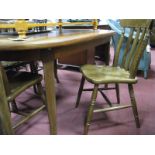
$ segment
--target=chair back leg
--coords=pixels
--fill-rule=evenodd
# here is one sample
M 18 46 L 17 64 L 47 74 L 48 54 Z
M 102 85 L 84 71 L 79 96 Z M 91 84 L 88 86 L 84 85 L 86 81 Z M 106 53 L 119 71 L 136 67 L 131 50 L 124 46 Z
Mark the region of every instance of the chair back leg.
M 57 62 L 59 60 L 55 59 L 54 62 L 54 73 L 56 80 L 57 83 L 60 83 L 60 81 L 58 77 L 58 75 Z
M 47 104 L 45 95 L 43 91 L 43 88 L 41 82 L 40 82 L 36 84 L 38 85 L 37 86 L 38 94 L 41 98 L 43 102 L 43 103 L 46 107 Z
M 14 100 L 10 103 L 11 105 L 11 110 L 9 111 L 12 111 L 16 113 L 18 112 L 18 108 L 15 100 Z
M 136 102 L 134 92 L 133 85 L 132 84 L 128 84 L 128 88 L 131 102 L 132 106 L 132 108 L 135 120 L 137 128 L 140 128 L 140 124 L 138 114 Z
M 116 88 L 116 92 L 117 102 L 119 105 L 120 101 L 120 97 L 119 84 L 115 84 Z
M 80 85 L 78 92 L 76 103 L 76 107 L 75 105 L 76 109 L 79 105 L 80 100 L 83 89 L 84 84 L 85 80 L 85 79 L 82 75 L 82 77 Z

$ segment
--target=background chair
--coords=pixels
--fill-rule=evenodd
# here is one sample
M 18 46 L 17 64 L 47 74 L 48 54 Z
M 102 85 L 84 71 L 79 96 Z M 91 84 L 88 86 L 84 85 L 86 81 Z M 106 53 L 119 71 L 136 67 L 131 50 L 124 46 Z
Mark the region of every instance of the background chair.
M 33 62 L 16 61 L 1 61 L 1 63 L 5 70 L 13 70 L 17 71 L 21 69 L 22 68 L 26 68 L 24 69 L 28 70 L 28 65 L 31 65 L 29 64 Z
M 42 75 L 40 75 L 36 73 L 28 72 L 24 72 L 11 70 L 5 71 L 3 67 L 0 62 L 0 85 L 3 86 L 5 92 L 3 93 L 4 95 L 0 97 L 5 97 L 8 103 L 8 106 L 10 110 L 9 112 L 11 113 L 11 112 L 18 114 L 22 116 L 20 120 L 14 124 L 12 127 L 13 131 L 12 131 L 14 134 L 14 129 L 24 123 L 37 114 L 42 110 L 45 108 L 45 99 L 41 83 L 42 79 Z M 17 105 L 15 100 L 18 95 L 19 95 L 27 89 L 35 85 L 36 85 L 38 90 L 38 94 L 41 98 L 44 104 L 35 109 L 27 113 L 20 111 L 20 110 Z M 11 119 L 11 114 L 10 115 L 10 121 Z
M 136 74 L 141 57 L 142 57 L 148 43 L 149 36 L 149 31 L 151 20 L 139 20 L 133 19 L 135 20 L 121 20 L 120 23 L 123 29 L 120 39 L 119 39 L 114 58 L 112 66 L 106 66 L 88 65 L 81 66 L 82 78 L 79 90 L 76 103 L 76 108 L 79 104 L 82 91 L 89 91 L 93 89 L 83 89 L 84 84 L 85 80 L 86 80 L 94 85 L 90 103 L 89 106 L 84 125 L 84 134 L 87 134 L 93 115 L 93 113 L 110 111 L 127 108 L 132 107 L 133 112 L 135 119 L 136 125 L 139 129 L 140 126 L 137 109 L 136 102 L 134 94 L 133 84 L 137 83 L 137 81 Z M 131 103 L 126 105 L 120 103 L 120 100 L 118 100 L 118 104 L 112 104 L 103 92 L 106 88 L 104 88 L 98 87 L 102 84 L 115 84 L 116 86 L 116 90 L 118 97 L 119 95 L 119 87 L 118 87 L 120 83 L 127 84 L 130 97 Z M 106 100 L 108 104 L 108 107 L 99 109 L 94 109 L 98 92 L 99 91 Z M 124 50 L 123 55 L 121 63 L 119 62 L 119 58 L 122 53 L 122 45 Z M 125 36 L 126 30 L 130 32 L 128 37 Z M 124 46 L 124 39 L 126 43 Z
M 39 68 L 39 63 L 37 62 L 20 61 L 1 61 L 2 66 L 3 66 L 6 71 L 12 70 L 14 71 L 18 71 L 22 69 L 23 70 L 29 71 L 36 74 L 38 73 L 40 69 Z M 37 91 L 37 86 L 34 85 L 33 88 L 34 86 L 34 91 L 37 95 L 38 92 Z
M 107 20 L 108 23 L 112 30 L 113 29 L 116 33 L 112 38 L 112 42 L 114 49 L 115 53 L 116 52 L 116 48 L 120 37 L 123 29 L 120 24 L 120 20 L 112 20 L 111 19 Z M 148 77 L 148 73 L 151 62 L 151 53 L 149 49 L 148 51 L 147 47 L 144 52 L 142 57 L 141 58 L 138 68 L 138 70 L 142 70 L 144 73 L 144 78 L 146 79 Z M 120 54 L 119 60 L 119 64 L 121 64 L 123 56 L 124 49 L 126 45 L 127 41 L 127 40 L 126 38 L 123 42 L 123 43 Z M 127 29 L 125 35 L 127 37 L 129 37 L 129 29 Z

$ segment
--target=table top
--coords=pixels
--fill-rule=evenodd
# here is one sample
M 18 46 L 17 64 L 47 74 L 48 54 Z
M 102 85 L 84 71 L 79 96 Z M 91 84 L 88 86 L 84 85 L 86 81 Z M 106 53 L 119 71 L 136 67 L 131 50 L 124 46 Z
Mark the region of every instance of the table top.
M 5 35 L 0 35 L 0 52 L 3 51 L 12 51 L 25 50 L 40 49 L 44 49 L 58 47 L 70 45 L 77 43 L 83 42 L 87 42 L 92 40 L 101 38 L 110 37 L 114 34 L 114 31 L 110 30 L 101 30 L 79 29 L 62 29 L 62 30 L 61 34 L 58 30 L 53 30 L 53 31 L 48 33 L 44 33 L 38 34 L 28 35 L 27 39 L 20 41 L 16 40 L 16 41 L 11 39 L 13 38 L 17 38 L 17 36 Z

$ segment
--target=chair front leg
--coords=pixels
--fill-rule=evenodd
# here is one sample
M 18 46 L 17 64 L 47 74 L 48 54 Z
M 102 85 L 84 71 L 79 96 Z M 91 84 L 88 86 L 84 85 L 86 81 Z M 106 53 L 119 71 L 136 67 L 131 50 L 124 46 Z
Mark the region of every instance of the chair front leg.
M 140 128 L 140 124 L 138 114 L 136 102 L 135 98 L 134 93 L 133 85 L 132 84 L 128 84 L 128 87 L 131 101 L 132 107 L 133 112 L 136 124 L 137 128 Z
M 79 89 L 76 102 L 76 107 L 75 105 L 76 109 L 79 105 L 80 100 L 83 89 L 84 84 L 85 80 L 84 76 L 82 76 L 82 77 Z
M 97 95 L 98 91 L 98 85 L 94 85 L 94 89 L 92 93 L 91 100 L 88 110 L 88 111 L 85 122 L 84 127 L 84 134 L 88 134 L 88 130 L 89 130 L 90 123 L 92 119 L 94 106 L 96 102 Z

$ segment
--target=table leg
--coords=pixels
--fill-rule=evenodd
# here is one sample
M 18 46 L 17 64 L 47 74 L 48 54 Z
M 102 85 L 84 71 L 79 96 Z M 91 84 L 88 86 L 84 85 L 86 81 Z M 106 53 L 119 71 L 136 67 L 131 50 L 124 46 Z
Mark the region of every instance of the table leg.
M 54 58 L 52 58 L 51 54 L 45 53 L 42 57 L 43 67 L 44 73 L 45 87 L 46 91 L 47 107 L 49 120 L 50 126 L 50 133 L 53 134 L 57 134 L 57 130 L 56 115 L 56 103 L 55 86 L 54 69 Z
M 11 120 L 11 116 L 7 100 L 5 92 L 4 85 L 1 74 L 0 76 L 0 89 L 1 87 L 0 94 L 0 134 L 7 135 L 13 134 L 14 133 L 12 129 Z

